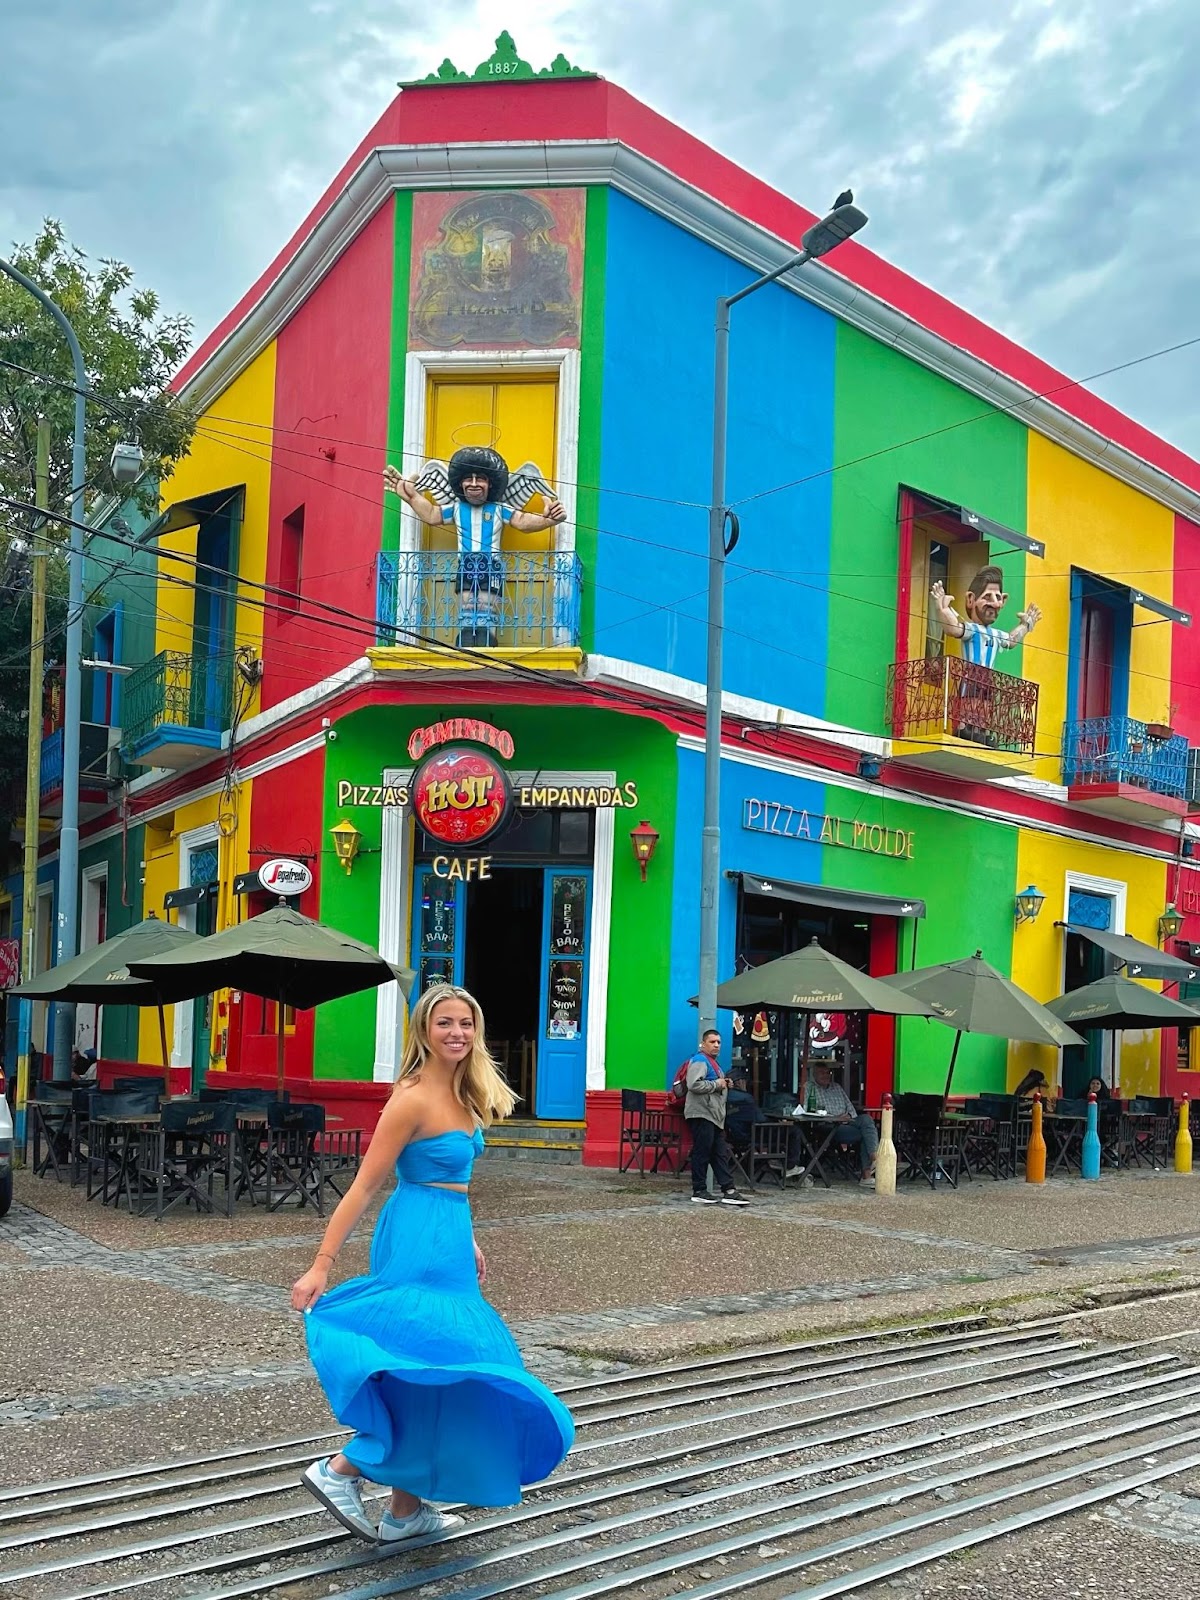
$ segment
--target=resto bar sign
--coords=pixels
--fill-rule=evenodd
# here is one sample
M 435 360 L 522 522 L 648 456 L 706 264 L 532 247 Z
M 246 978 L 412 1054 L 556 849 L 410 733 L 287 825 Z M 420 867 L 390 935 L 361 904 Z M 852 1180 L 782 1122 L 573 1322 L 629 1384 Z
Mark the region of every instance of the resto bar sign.
M 915 830 L 898 829 L 798 808 L 765 799 L 747 798 L 743 802 L 742 825 L 744 829 L 786 838 L 851 849 L 896 859 L 914 860 Z

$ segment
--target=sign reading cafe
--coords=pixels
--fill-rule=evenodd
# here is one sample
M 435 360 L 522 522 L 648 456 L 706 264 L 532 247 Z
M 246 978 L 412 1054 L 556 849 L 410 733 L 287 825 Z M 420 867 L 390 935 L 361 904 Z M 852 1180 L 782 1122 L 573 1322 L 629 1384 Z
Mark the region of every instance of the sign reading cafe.
M 895 859 L 914 860 L 915 831 L 888 827 L 824 813 L 813 812 L 766 799 L 746 798 L 743 802 L 742 825 L 744 829 L 791 839 L 862 851 Z

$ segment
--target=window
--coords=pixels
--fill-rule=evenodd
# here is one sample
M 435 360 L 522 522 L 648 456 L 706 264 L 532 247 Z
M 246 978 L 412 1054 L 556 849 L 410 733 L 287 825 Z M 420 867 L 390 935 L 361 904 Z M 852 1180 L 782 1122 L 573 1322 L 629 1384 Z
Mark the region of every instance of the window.
M 278 587 L 282 592 L 276 597 L 278 611 L 283 618 L 293 615 L 299 610 L 302 580 L 305 505 L 301 505 L 283 520 L 280 537 L 278 572 Z
M 993 561 L 989 542 L 978 539 L 974 531 L 963 524 L 959 516 L 938 509 L 938 503 L 904 490 L 901 499 L 901 521 L 908 524 L 910 542 L 907 598 L 901 596 L 908 618 L 902 618 L 897 644 L 903 660 L 938 659 L 948 652 L 944 632 L 930 601 L 931 587 L 941 581 L 960 616 L 965 615 L 965 596 L 969 583 L 979 570 Z M 959 641 L 950 641 L 950 654 L 959 653 Z
M 97 669 L 92 674 L 91 721 L 104 726 L 115 727 L 120 726 L 121 690 L 120 675 Z M 120 664 L 122 658 L 122 635 L 123 605 L 118 603 L 97 620 L 93 634 L 92 653 L 94 660 Z
M 1076 569 L 1071 576 L 1071 639 L 1068 668 L 1068 715 L 1078 722 L 1127 716 L 1132 621 L 1132 601 L 1128 589 Z

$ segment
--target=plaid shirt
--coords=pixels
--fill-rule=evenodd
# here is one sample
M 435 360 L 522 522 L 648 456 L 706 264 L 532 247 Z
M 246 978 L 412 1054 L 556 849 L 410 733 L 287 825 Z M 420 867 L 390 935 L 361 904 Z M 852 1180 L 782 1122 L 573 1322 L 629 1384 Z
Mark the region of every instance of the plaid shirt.
M 800 1105 L 796 1108 L 799 1113 L 807 1110 L 810 1096 L 815 1096 L 817 1109 L 835 1117 L 845 1116 L 852 1119 L 858 1116 L 857 1110 L 840 1084 L 833 1082 L 823 1088 L 814 1078 L 810 1078 Z

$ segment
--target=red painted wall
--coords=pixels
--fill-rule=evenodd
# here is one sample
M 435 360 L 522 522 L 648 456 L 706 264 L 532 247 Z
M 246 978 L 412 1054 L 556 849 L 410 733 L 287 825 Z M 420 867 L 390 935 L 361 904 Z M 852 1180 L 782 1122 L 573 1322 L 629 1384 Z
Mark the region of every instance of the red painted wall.
M 264 615 L 264 674 L 261 705 L 265 709 L 361 656 L 376 641 L 368 620 L 375 616 L 375 560 L 380 540 L 390 362 L 390 333 L 393 268 L 393 208 L 389 203 L 375 216 L 278 336 L 267 564 L 267 582 L 280 584 L 283 521 L 304 506 L 300 614 L 292 615 L 271 606 Z M 314 601 L 341 607 L 364 619 L 361 633 L 311 619 Z
M 321 838 L 324 754 L 321 748 L 255 780 L 251 802 L 249 864 L 252 869 L 272 855 L 318 858 L 307 862 L 314 874 L 314 884 L 293 904 L 304 916 L 318 917 L 320 875 L 325 857 L 324 843 Z M 276 1058 L 275 1034 L 260 1032 L 262 1001 L 250 996 L 230 1006 L 228 1062 L 230 1072 L 268 1073 L 274 1082 Z M 295 1031 L 286 1040 L 285 1065 L 288 1076 L 312 1078 L 314 1012 L 297 1011 Z M 270 902 L 266 896 L 242 898 L 242 918 L 267 908 Z
M 613 139 L 641 152 L 698 189 L 793 245 L 816 216 L 614 85 L 598 79 L 412 88 L 396 98 L 350 157 L 300 228 L 234 309 L 199 348 L 176 378 L 176 387 L 187 381 L 267 290 L 341 194 L 346 183 L 376 146 L 402 144 L 491 143 Z M 985 361 L 1192 488 L 1200 490 L 1200 464 L 959 307 L 881 259 L 854 240 L 840 248 L 829 268 L 864 288 L 931 331 Z

